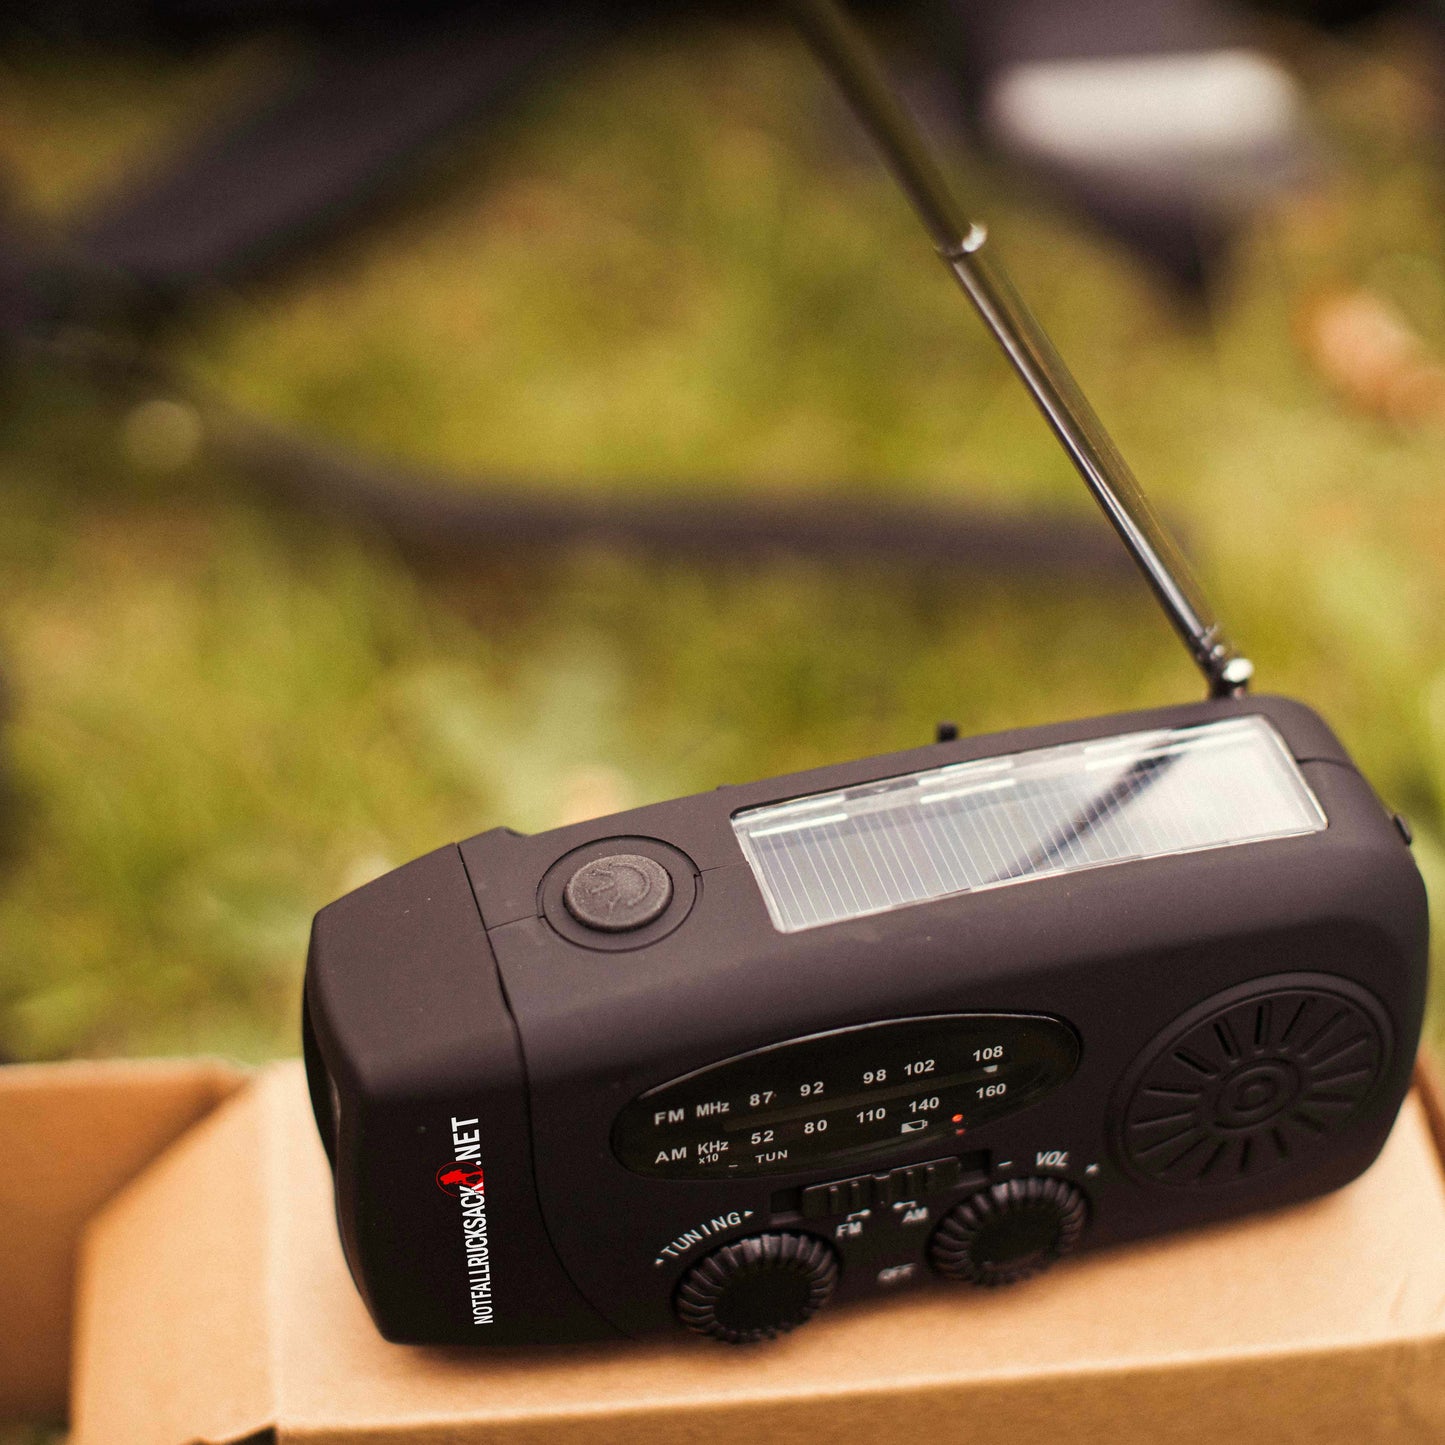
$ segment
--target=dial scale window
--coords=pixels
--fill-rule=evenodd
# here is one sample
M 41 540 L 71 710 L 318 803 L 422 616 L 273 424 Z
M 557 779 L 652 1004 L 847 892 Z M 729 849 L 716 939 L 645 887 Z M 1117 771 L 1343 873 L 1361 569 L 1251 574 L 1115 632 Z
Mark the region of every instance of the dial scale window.
M 918 1144 L 954 1146 L 970 1129 L 1036 1102 L 1070 1076 L 1078 1060 L 1078 1042 L 1071 1028 L 1054 1018 L 1024 1015 L 946 1015 L 881 1023 L 794 1039 L 716 1064 L 646 1092 L 620 1112 L 613 1130 L 613 1148 L 622 1163 L 639 1174 L 680 1179 L 738 1177 L 809 1169 L 832 1161 L 905 1150 Z

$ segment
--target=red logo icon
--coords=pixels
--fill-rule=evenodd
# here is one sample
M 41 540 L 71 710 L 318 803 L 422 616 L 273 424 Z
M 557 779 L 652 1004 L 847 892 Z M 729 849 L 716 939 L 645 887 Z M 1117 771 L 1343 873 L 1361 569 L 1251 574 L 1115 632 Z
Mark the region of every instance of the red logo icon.
M 437 1186 L 445 1193 L 456 1196 L 463 1190 L 481 1192 L 483 1188 L 483 1171 L 470 1164 L 454 1162 L 443 1166 L 438 1171 L 436 1177 Z

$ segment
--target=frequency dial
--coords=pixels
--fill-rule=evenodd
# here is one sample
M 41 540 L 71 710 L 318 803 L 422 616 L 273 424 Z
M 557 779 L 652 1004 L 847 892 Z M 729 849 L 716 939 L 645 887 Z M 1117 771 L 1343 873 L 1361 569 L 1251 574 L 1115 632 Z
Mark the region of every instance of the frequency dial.
M 947 1278 L 988 1286 L 1011 1284 L 1038 1272 L 1075 1248 L 1087 1219 L 1087 1202 L 1079 1189 L 1063 1180 L 1051 1177 L 1030 1177 L 998 1183 L 955 1206 L 941 1221 L 930 1245 L 930 1260 L 936 1270 Z
M 830 1298 L 840 1273 L 833 1248 L 814 1236 L 799 1233 L 775 1232 L 748 1237 L 720 1247 L 694 1266 L 679 1284 L 674 1305 L 680 1321 L 690 1329 L 732 1343 L 752 1343 L 785 1333 L 805 1322 Z
M 638 1174 L 667 1179 L 739 1178 L 832 1166 L 836 1162 L 918 1151 L 934 1153 L 954 1147 L 958 1137 L 1037 1102 L 1072 1076 L 1081 1048 L 1071 1026 L 1049 1016 L 1014 1014 L 946 1014 L 883 1021 L 791 1039 L 714 1063 L 646 1091 L 620 1110 L 612 1130 L 613 1149 L 620 1162 Z

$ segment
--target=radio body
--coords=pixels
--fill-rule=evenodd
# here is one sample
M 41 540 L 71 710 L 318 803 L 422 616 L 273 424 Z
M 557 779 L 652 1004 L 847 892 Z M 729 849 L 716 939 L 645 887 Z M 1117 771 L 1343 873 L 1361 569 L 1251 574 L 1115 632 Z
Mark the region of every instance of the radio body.
M 1319 717 L 1288 699 L 1238 697 L 965 740 L 711 792 L 529 837 L 498 829 L 424 857 L 336 902 L 317 915 L 307 977 L 307 1056 L 314 1100 L 333 1165 L 346 1258 L 380 1329 L 408 1342 L 522 1344 L 644 1335 L 686 1326 L 730 1340 L 756 1339 L 803 1320 L 818 1306 L 940 1280 L 1009 1283 L 1075 1247 L 1097 1247 L 1302 1200 L 1346 1184 L 1378 1155 L 1409 1084 L 1427 984 L 1427 915 L 1423 886 L 1401 831 Z

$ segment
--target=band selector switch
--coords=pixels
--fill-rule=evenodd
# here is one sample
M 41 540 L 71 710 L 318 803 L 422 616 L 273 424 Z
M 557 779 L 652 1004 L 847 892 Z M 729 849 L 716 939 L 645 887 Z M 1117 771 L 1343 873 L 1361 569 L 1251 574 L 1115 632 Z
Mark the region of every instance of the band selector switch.
M 897 1168 L 885 1173 L 861 1176 L 807 1187 L 801 1192 L 800 1211 L 804 1218 L 812 1219 L 851 1214 L 872 1207 L 880 1207 L 953 1188 L 963 1180 L 964 1164 L 959 1158 L 946 1158 Z
M 804 1218 L 812 1219 L 851 1214 L 871 1207 L 873 1202 L 873 1176 L 862 1176 L 845 1180 L 808 1187 L 801 1192 L 801 1212 Z

